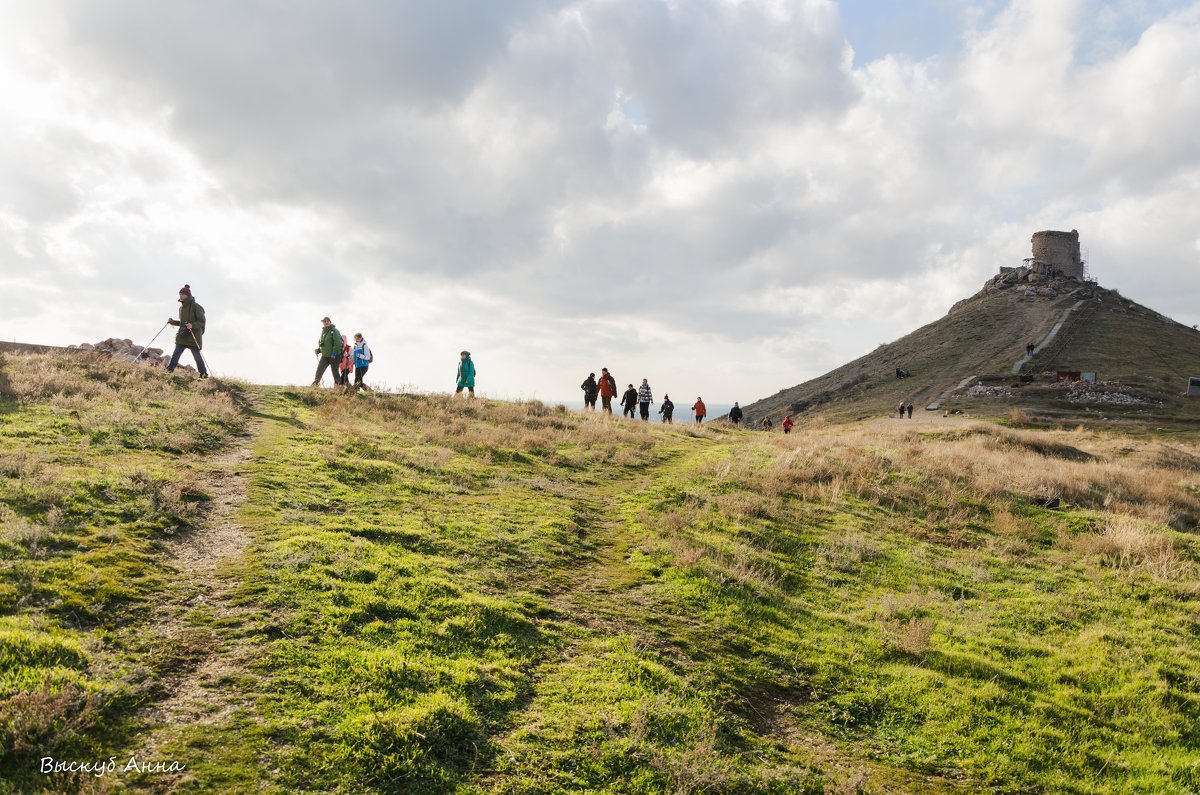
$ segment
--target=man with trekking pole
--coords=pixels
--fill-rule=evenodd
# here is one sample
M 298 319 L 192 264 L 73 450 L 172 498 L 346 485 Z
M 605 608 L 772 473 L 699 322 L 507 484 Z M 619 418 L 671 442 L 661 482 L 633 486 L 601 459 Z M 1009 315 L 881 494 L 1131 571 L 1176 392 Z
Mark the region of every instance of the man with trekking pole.
M 179 320 L 168 319 L 167 324 L 180 327 L 175 339 L 176 346 L 166 370 L 171 373 L 176 369 L 182 352 L 186 349 L 191 350 L 201 379 L 208 377 L 207 367 L 201 353 L 202 339 L 205 328 L 205 313 L 203 307 L 197 303 L 192 295 L 190 285 L 185 284 L 179 291 Z

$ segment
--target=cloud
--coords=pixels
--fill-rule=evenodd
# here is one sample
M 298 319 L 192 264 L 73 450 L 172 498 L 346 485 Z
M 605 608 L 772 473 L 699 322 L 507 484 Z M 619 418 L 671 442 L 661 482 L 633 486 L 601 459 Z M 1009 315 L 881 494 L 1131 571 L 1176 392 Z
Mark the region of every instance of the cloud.
M 306 381 L 313 320 L 328 312 L 367 334 L 381 354 L 379 377 L 435 388 L 459 348 L 476 349 L 497 393 L 563 395 L 600 360 L 718 397 L 734 381 L 741 401 L 815 375 L 937 317 L 996 270 L 1028 256 L 1029 234 L 1043 228 L 1079 229 L 1100 280 L 1189 324 L 1200 319 L 1184 297 L 1200 287 L 1195 232 L 1186 212 L 1200 197 L 1200 151 L 1192 143 L 1200 116 L 1200 5 L 1153 2 L 1115 6 L 1093 2 L 976 4 L 929 29 L 958 31 L 926 59 L 893 52 L 856 65 L 835 2 L 578 0 L 434 4 L 275 2 L 183 4 L 125 0 L 100 5 L 60 0 L 22 9 L 0 8 L 0 87 L 12 98 L 0 115 L 0 290 L 27 289 L 21 307 L 7 298 L 0 315 L 57 330 L 37 341 L 64 342 L 153 331 L 179 284 L 191 282 L 215 319 L 212 358 L 246 377 Z

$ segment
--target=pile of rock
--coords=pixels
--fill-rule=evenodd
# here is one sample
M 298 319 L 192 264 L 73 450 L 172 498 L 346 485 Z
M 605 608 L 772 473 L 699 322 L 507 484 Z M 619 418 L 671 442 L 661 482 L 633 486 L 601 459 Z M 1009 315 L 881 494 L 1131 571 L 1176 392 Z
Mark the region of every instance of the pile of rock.
M 1004 398 L 1015 397 L 1016 393 L 1009 389 L 1001 386 L 990 386 L 981 384 L 977 384 L 965 390 L 965 396 L 974 398 L 979 397 L 989 397 Z
M 94 343 L 86 343 L 68 346 L 68 350 L 74 350 L 94 352 L 108 355 L 112 358 L 121 361 L 146 363 L 155 366 L 165 366 L 170 362 L 170 357 L 164 354 L 164 350 L 157 348 L 148 348 L 135 344 L 129 339 L 110 338 Z M 186 365 L 179 365 L 187 369 L 194 369 Z
M 1059 389 L 1067 391 L 1067 399 L 1073 402 L 1084 402 L 1123 405 L 1162 405 L 1156 401 L 1135 394 L 1127 387 L 1118 383 L 1098 381 L 1094 382 L 1076 381 L 1078 382 L 1060 382 L 1049 386 L 1053 389 Z
M 1096 290 L 1093 285 L 1059 275 L 1041 263 L 1034 262 L 1031 266 L 1009 267 L 1001 267 L 1000 272 L 986 282 L 978 295 L 988 295 L 1007 289 L 1017 289 L 1026 297 L 1039 297 L 1056 298 L 1067 295 L 1081 299 L 1094 297 Z

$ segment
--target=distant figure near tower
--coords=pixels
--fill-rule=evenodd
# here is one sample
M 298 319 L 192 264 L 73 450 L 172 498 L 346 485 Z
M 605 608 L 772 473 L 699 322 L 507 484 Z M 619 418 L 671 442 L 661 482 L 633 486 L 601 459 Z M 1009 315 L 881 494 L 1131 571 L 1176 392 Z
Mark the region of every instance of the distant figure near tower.
M 1065 277 L 1081 281 L 1085 279 L 1084 264 L 1080 255 L 1079 234 L 1076 229 L 1070 232 L 1054 231 L 1039 231 L 1032 236 L 1032 252 L 1034 261 L 1045 263 L 1051 266 L 1055 272 Z

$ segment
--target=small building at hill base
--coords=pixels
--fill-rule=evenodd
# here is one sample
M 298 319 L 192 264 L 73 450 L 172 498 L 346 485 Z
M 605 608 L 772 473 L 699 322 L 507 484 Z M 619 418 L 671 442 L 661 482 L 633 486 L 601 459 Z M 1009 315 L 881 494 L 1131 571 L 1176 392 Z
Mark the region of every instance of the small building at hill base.
M 1186 395 L 1190 397 L 1200 397 L 1200 377 L 1190 377 Z
M 1056 380 L 1060 382 L 1076 382 L 1081 380 L 1082 376 L 1081 371 L 1069 371 L 1061 370 L 1056 372 Z

